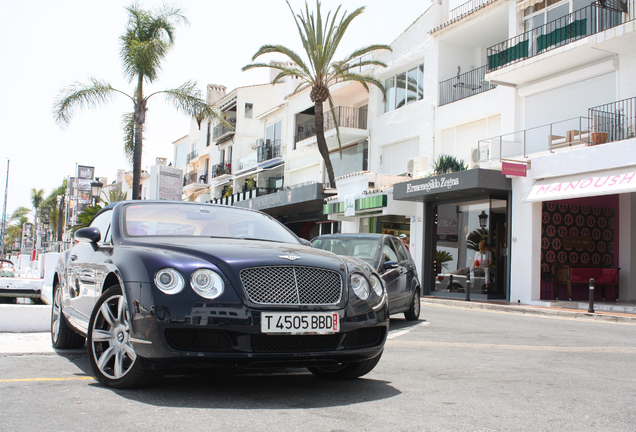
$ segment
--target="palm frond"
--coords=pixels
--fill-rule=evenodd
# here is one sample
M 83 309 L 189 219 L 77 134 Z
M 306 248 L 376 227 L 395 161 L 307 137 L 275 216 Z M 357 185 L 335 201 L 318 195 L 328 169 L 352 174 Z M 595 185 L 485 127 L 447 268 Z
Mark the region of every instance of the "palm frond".
M 85 108 L 92 108 L 111 100 L 115 93 L 124 93 L 112 87 L 109 83 L 92 78 L 89 78 L 90 84 L 87 85 L 77 82 L 63 89 L 58 96 L 54 104 L 54 118 L 58 124 L 68 124 L 77 110 Z

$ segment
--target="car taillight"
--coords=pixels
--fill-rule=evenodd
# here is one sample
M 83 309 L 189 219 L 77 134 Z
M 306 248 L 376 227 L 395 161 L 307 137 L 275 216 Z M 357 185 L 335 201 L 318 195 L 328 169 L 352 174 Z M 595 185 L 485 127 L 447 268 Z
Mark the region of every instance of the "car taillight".
M 438 281 L 441 281 L 445 278 L 441 275 L 438 275 L 437 278 Z

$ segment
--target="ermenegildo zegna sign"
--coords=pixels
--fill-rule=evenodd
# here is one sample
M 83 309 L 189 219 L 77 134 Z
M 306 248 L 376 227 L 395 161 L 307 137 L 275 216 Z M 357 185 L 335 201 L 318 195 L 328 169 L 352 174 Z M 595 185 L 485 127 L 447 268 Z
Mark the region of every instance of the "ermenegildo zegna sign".
M 508 191 L 512 190 L 510 179 L 506 178 L 500 171 L 481 169 L 473 169 L 447 174 L 413 180 L 395 184 L 393 190 L 394 199 L 401 200 L 425 201 L 433 199 L 444 199 L 457 198 L 457 192 L 461 192 L 466 197 Z
M 428 182 L 421 184 L 417 184 L 407 183 L 406 188 L 406 192 L 409 193 L 422 191 L 431 192 L 432 190 L 443 189 L 451 189 L 454 187 L 460 187 L 460 182 L 458 178 L 450 178 L 442 177 L 440 178 L 431 178 Z

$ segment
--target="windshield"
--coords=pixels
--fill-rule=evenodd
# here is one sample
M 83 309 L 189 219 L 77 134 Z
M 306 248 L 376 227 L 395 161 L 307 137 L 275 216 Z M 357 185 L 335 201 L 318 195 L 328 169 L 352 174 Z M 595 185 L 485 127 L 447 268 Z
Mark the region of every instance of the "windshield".
M 319 237 L 312 241 L 312 246 L 321 249 L 333 252 L 340 255 L 344 255 L 362 259 L 368 262 L 374 262 L 378 248 L 378 242 L 377 238 L 347 237 L 327 237 L 323 238 Z
M 127 205 L 124 210 L 123 229 L 124 235 L 130 237 L 144 237 L 167 236 L 221 238 L 245 238 L 259 240 L 294 243 L 298 243 L 297 239 L 288 229 L 278 222 L 261 213 L 226 206 L 204 205 L 196 205 L 174 202 L 164 203 L 143 203 Z

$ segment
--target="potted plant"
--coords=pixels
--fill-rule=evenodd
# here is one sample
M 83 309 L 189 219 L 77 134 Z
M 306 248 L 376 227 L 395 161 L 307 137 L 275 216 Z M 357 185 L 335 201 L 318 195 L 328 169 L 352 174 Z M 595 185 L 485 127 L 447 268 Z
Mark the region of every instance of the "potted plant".
M 449 265 L 445 263 L 454 260 L 453 256 L 449 252 L 445 251 L 436 250 L 436 257 L 434 263 L 434 270 L 436 274 L 442 273 L 442 269 L 447 269 Z
M 463 160 L 459 159 L 459 160 L 454 156 L 442 154 L 438 156 L 437 160 L 433 166 L 435 174 L 438 175 L 467 170 L 468 168 L 467 164 Z

